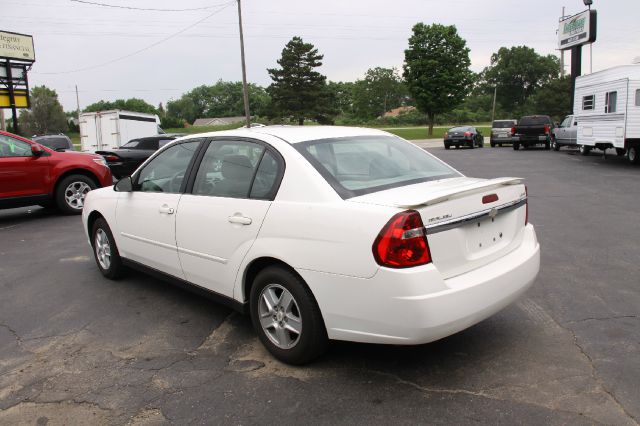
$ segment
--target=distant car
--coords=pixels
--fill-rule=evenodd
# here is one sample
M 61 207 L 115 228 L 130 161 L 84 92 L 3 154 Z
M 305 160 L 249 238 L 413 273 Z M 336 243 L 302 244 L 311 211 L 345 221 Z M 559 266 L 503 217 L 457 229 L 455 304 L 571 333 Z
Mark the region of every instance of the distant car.
M 444 135 L 444 148 L 449 150 L 452 145 L 459 149 L 462 145 L 474 149 L 476 146 L 482 148 L 484 145 L 484 138 L 480 131 L 476 128 L 471 126 L 463 126 L 459 127 L 455 127 L 448 130 Z
M 39 205 L 46 206 L 55 205 L 63 212 L 71 214 L 81 214 L 86 194 L 92 189 L 112 185 L 112 175 L 103 158 L 98 155 L 69 151 L 59 152 L 22 137 L 6 132 L 0 131 L 0 209 Z
M 35 136 L 31 139 L 35 142 L 59 152 L 66 151 L 75 151 L 73 144 L 69 138 L 66 135 L 60 134 L 58 135 L 51 135 Z
M 577 140 L 577 121 L 573 115 L 568 115 L 559 126 L 553 129 L 551 139 L 552 148 L 557 152 L 563 146 L 576 146 Z
M 131 266 L 203 293 L 242 312 L 249 313 L 260 340 L 277 359 L 297 365 L 309 361 L 323 353 L 329 339 L 400 345 L 421 344 L 437 340 L 472 326 L 514 302 L 533 282 L 539 270 L 540 249 L 533 226 L 528 223 L 527 190 L 521 178 L 469 179 L 413 144 L 380 130 L 329 126 L 269 126 L 194 135 L 177 140 L 159 150 L 130 177 L 123 178 L 113 187 L 90 192 L 83 214 L 83 226 L 93 251 L 98 269 L 106 278 L 115 279 Z
M 532 115 L 522 117 L 512 129 L 512 141 L 514 150 L 519 150 L 521 145 L 527 150 L 530 146 L 539 145 L 543 145 L 546 150 L 550 150 L 551 138 L 552 132 L 555 126 L 553 121 L 548 115 Z
M 120 148 L 107 151 L 96 151 L 96 154 L 102 155 L 106 161 L 113 175 L 117 179 L 131 175 L 144 161 L 160 148 L 179 137 L 183 136 L 183 134 L 162 134 L 156 136 L 134 139 L 128 142 Z
M 504 119 L 502 120 L 496 120 L 492 122 L 490 138 L 490 146 L 494 147 L 497 145 L 501 146 L 504 144 L 512 144 L 511 135 L 511 129 L 517 124 L 517 120 L 513 119 Z

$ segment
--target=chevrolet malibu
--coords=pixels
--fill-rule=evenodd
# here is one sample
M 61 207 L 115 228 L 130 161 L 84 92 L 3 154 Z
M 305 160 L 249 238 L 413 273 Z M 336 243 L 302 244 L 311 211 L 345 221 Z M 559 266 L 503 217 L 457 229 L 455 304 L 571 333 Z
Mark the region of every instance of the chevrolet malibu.
M 539 270 L 539 246 L 533 226 L 528 223 L 527 189 L 520 178 L 477 179 L 466 177 L 430 154 L 400 138 L 378 130 L 340 127 L 266 127 L 194 135 L 176 140 L 148 159 L 132 176 L 120 180 L 114 187 L 95 190 L 87 194 L 82 219 L 100 272 L 108 278 L 116 279 L 130 266 L 199 291 L 250 316 L 260 340 L 275 357 L 287 363 L 302 364 L 322 355 L 330 339 L 385 344 L 412 345 L 435 341 L 476 324 L 513 302 L 532 284 Z

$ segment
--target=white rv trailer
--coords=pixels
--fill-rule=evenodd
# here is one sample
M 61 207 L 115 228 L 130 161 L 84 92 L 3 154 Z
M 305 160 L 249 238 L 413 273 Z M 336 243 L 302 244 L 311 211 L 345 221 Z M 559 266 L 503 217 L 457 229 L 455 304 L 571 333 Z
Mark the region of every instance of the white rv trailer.
M 626 154 L 629 160 L 634 163 L 640 163 L 640 64 L 618 66 L 576 78 L 574 98 L 574 114 L 577 120 L 577 143 L 580 147 L 583 154 L 587 155 L 592 148 L 597 148 L 604 151 L 610 148 L 615 148 L 619 156 Z
M 132 139 L 149 136 L 153 136 L 158 134 L 160 121 L 157 115 L 151 114 L 118 110 L 111 110 L 107 111 L 81 113 L 79 122 L 81 143 L 81 150 L 92 152 L 99 150 L 107 150 L 119 147 Z

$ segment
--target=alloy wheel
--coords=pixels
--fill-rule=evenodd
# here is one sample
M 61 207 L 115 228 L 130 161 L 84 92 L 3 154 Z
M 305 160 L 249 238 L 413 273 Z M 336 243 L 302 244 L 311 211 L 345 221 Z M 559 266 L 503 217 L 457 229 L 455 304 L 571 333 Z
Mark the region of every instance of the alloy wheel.
M 76 181 L 68 185 L 65 190 L 64 193 L 66 204 L 70 207 L 74 209 L 79 210 L 83 208 L 84 202 L 86 195 L 92 188 L 86 183 L 81 181 Z
M 111 264 L 111 248 L 108 236 L 104 230 L 100 228 L 96 231 L 95 236 L 95 247 L 96 257 L 100 265 L 103 269 L 108 270 Z
M 302 320 L 298 305 L 292 294 L 285 288 L 278 284 L 269 284 L 261 292 L 258 303 L 258 311 L 260 324 L 265 334 L 273 344 L 282 349 L 291 349 L 299 342 L 302 330 Z

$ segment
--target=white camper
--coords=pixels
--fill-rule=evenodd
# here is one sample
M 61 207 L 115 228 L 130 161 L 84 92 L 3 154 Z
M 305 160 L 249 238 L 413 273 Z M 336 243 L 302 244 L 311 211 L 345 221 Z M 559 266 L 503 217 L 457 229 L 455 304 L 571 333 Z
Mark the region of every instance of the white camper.
M 603 150 L 615 148 L 618 155 L 626 155 L 631 162 L 636 163 L 640 162 L 640 64 L 616 66 L 615 67 L 576 78 L 574 101 L 574 114 L 577 120 L 577 143 L 580 147 L 581 153 L 588 156 L 590 149 L 597 148 Z
M 160 121 L 157 115 L 151 114 L 118 110 L 110 110 L 108 111 L 81 113 L 79 122 L 81 143 L 81 150 L 92 152 L 99 150 L 103 150 L 117 148 L 132 139 L 149 136 L 153 136 L 158 134 Z

